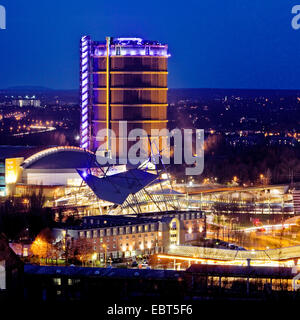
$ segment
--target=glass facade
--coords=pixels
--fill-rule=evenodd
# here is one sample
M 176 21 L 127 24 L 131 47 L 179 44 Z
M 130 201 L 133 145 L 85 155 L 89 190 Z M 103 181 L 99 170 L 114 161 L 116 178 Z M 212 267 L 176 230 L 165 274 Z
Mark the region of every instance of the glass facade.
M 115 132 L 117 137 L 116 146 L 126 137 L 119 136 L 119 121 L 127 121 L 127 130 L 126 135 L 131 130 L 136 128 L 143 129 L 150 135 L 152 129 L 164 129 L 167 125 L 167 80 L 168 46 L 155 41 L 149 41 L 138 38 L 108 38 L 106 43 L 91 41 L 90 60 L 90 80 L 92 85 L 90 91 L 89 109 L 91 112 L 89 145 L 91 150 L 95 151 L 102 142 L 97 140 L 97 134 L 100 130 L 109 128 Z

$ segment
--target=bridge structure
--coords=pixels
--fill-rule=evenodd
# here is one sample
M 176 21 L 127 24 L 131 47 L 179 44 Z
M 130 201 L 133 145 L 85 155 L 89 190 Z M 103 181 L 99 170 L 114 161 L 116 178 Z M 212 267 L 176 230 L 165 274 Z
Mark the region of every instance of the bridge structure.
M 233 212 L 237 213 L 266 214 L 284 214 L 291 215 L 296 214 L 296 210 L 295 201 L 293 201 L 293 192 L 291 192 L 289 185 L 268 185 L 244 187 L 242 186 L 232 186 L 210 185 L 208 186 L 202 185 L 195 186 L 185 189 L 186 195 L 185 200 L 188 207 L 194 208 L 198 207 L 202 210 L 208 213 L 214 212 L 216 210 L 226 213 Z
M 166 254 L 162 254 L 158 255 L 158 258 L 163 259 L 168 259 L 175 262 L 186 261 L 190 264 L 195 263 L 218 264 L 241 265 L 261 265 L 294 267 L 298 265 L 298 260 L 300 265 L 300 245 L 287 247 L 263 250 L 239 250 L 225 249 L 191 246 L 179 245 L 177 246 L 171 246 Z

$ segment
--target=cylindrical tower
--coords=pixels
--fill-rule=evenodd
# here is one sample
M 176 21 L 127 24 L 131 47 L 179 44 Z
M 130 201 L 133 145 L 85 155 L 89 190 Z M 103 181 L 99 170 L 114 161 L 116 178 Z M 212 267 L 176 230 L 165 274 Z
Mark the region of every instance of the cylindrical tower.
M 107 38 L 105 42 L 101 42 L 91 41 L 90 60 L 90 78 L 91 83 L 89 104 L 89 110 L 91 111 L 88 149 L 95 151 L 102 142 L 97 140 L 97 133 L 101 130 L 112 129 L 116 135 L 117 139 L 116 143 L 117 149 L 111 151 L 119 153 L 119 146 L 125 138 L 119 135 L 119 121 L 127 121 L 127 132 L 133 129 L 144 129 L 149 136 L 152 129 L 163 129 L 167 127 L 167 69 L 168 49 L 167 45 L 154 41 L 149 41 L 138 38 Z M 127 142 L 127 147 L 130 148 L 130 142 Z

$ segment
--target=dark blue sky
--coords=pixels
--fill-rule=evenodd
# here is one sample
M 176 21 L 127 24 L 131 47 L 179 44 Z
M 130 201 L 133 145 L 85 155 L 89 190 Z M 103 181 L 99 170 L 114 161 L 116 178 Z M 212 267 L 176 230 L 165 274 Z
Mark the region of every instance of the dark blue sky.
M 77 88 L 79 59 L 78 48 L 80 35 L 89 34 L 95 39 L 100 40 L 108 36 L 138 36 L 168 43 L 172 56 L 169 62 L 169 86 L 180 88 L 263 88 L 300 89 L 300 30 L 296 31 L 291 28 L 291 8 L 300 2 L 287 0 L 194 0 L 178 1 L 150 0 L 112 0 L 82 0 L 0 0 L 0 4 L 5 6 L 7 11 L 7 30 L 0 30 L 0 88 L 19 85 L 37 85 L 60 89 L 67 88 Z

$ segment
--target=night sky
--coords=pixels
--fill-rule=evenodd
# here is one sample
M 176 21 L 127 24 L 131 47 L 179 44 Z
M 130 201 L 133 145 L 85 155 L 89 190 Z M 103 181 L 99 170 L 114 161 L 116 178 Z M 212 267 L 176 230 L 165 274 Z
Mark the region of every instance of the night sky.
M 70 89 L 78 87 L 79 54 L 78 50 L 80 35 L 90 34 L 95 40 L 102 40 L 107 36 L 136 36 L 168 43 L 171 55 L 169 63 L 169 88 L 217 88 L 300 89 L 300 30 L 296 31 L 291 28 L 291 8 L 300 2 L 287 0 L 199 0 L 195 1 L 133 0 L 81 0 L 0 0 L 0 4 L 5 6 L 7 11 L 7 30 L 0 30 L 0 88 L 24 85 L 42 86 L 59 89 Z

